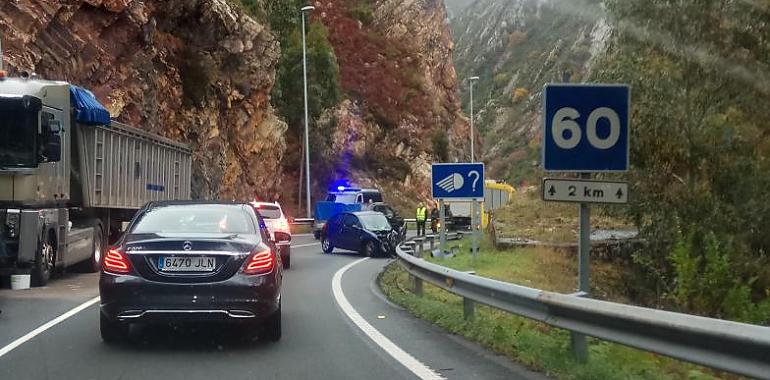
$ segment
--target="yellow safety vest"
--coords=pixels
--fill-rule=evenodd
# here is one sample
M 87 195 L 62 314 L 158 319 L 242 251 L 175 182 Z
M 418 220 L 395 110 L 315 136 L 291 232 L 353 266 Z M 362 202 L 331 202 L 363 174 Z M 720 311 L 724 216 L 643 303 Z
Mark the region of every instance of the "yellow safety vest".
M 426 221 L 426 208 L 424 207 L 418 207 L 416 210 L 416 220 L 422 222 L 422 221 Z

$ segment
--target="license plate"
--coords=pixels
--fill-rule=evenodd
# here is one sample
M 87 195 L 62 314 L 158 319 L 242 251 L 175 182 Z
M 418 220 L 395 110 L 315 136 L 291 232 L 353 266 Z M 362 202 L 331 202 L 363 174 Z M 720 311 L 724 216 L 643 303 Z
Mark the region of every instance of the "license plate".
M 216 258 L 212 257 L 194 257 L 167 256 L 158 258 L 158 267 L 160 271 L 169 272 L 173 271 L 196 272 L 209 272 L 214 270 L 216 265 Z

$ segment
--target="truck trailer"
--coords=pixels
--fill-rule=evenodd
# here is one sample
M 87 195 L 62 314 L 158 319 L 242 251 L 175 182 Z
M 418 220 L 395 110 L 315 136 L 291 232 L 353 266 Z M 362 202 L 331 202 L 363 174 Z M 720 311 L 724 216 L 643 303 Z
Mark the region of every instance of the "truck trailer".
M 33 285 L 44 286 L 53 272 L 75 266 L 80 270 L 93 272 L 99 269 L 103 249 L 120 235 L 123 226 L 147 201 L 190 199 L 191 151 L 186 145 L 111 120 L 108 112 L 89 91 L 65 82 L 41 80 L 23 74 L 21 78 L 8 78 L 0 71 L 0 275 L 31 272 Z

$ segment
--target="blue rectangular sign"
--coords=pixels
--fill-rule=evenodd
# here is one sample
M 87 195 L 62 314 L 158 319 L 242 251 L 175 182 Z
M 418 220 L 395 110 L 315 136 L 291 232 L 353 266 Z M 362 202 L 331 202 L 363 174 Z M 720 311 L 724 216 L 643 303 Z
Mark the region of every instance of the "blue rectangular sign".
M 544 123 L 542 150 L 544 171 L 585 172 L 618 172 L 628 170 L 629 160 L 629 144 L 630 88 L 625 85 L 589 85 L 567 84 L 550 84 L 545 87 L 543 119 Z
M 433 164 L 431 173 L 432 193 L 433 199 L 456 200 L 462 200 L 483 199 L 484 195 L 484 163 L 448 163 L 446 164 Z

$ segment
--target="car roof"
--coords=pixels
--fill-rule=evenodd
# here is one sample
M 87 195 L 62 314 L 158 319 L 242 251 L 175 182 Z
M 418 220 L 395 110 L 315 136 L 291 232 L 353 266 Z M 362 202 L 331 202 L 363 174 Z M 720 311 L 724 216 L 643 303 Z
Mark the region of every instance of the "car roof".
M 169 201 L 152 201 L 147 203 L 145 207 L 163 207 L 168 206 L 191 205 L 219 205 L 242 206 L 248 206 L 248 202 L 237 201 L 215 200 L 171 200 Z
M 375 211 L 358 211 L 350 213 L 357 216 L 376 215 L 382 215 L 382 213 Z

